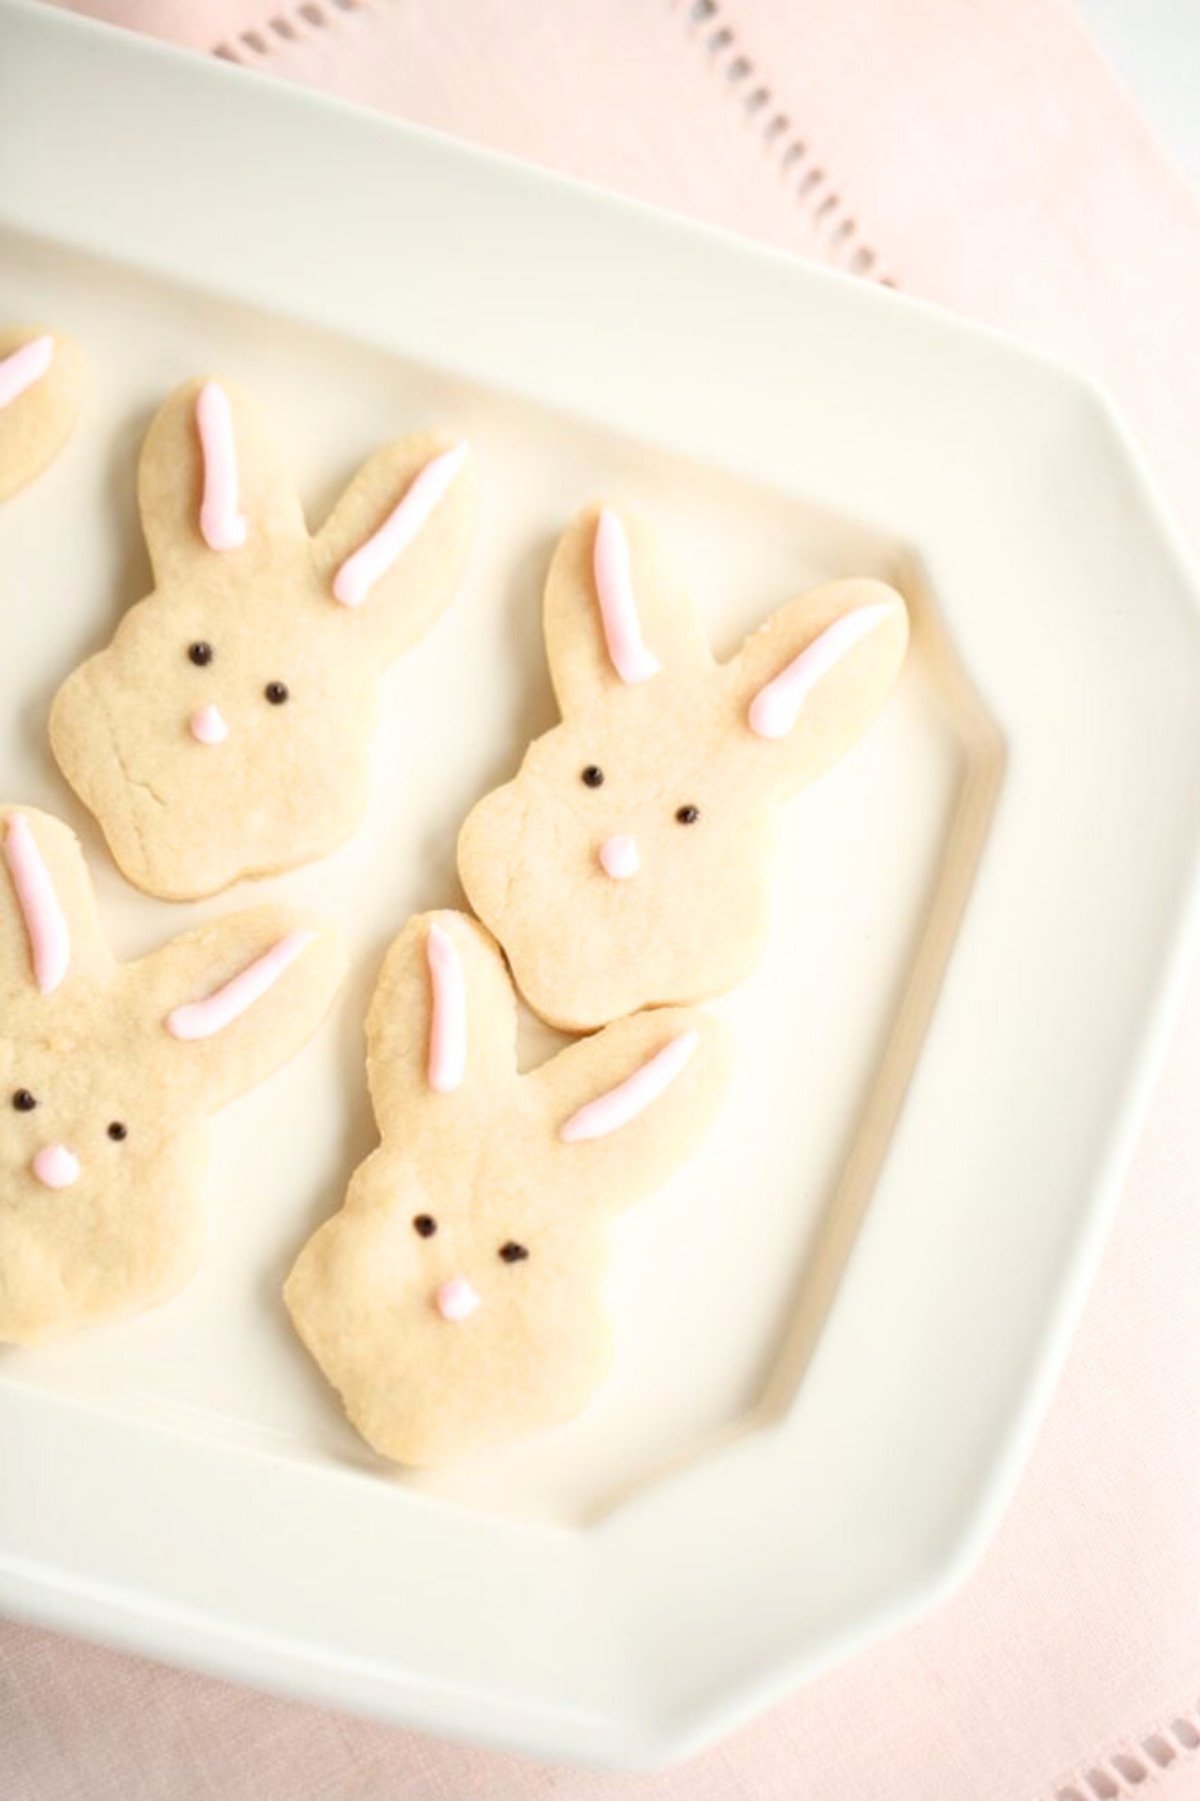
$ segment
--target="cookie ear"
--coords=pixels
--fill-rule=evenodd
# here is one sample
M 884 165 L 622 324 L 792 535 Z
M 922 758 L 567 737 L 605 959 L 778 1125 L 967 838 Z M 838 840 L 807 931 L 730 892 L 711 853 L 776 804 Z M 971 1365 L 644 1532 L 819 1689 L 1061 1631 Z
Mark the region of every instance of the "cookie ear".
M 110 976 L 115 964 L 100 931 L 91 884 L 77 839 L 67 826 L 45 814 L 28 808 L 5 808 L 0 810 L 3 871 L 0 875 L 0 995 L 7 1010 L 25 1001 L 69 991 L 75 983 Z
M 883 582 L 866 578 L 829 582 L 779 609 L 748 639 L 723 673 L 740 726 L 735 749 L 760 783 L 783 793 L 805 784 L 838 760 L 873 720 L 893 689 L 905 656 L 909 632 L 907 611 L 901 594 Z
M 170 586 L 213 555 L 252 555 L 266 540 L 304 537 L 306 530 L 302 509 L 288 466 L 260 408 L 245 391 L 224 377 L 193 380 L 173 392 L 153 419 L 143 445 L 138 472 L 138 493 L 143 527 L 157 587 Z
M 570 1171 L 566 1186 L 572 1198 L 617 1211 L 656 1187 L 689 1156 L 715 1116 L 729 1079 L 729 1051 L 726 1031 L 715 1018 L 699 1009 L 662 1008 L 632 1015 L 567 1048 L 524 1079 L 536 1089 L 564 1169 Z
M 345 955 L 338 932 L 318 918 L 286 907 L 263 907 L 217 919 L 122 970 L 123 1000 L 142 1031 L 156 1035 L 163 1048 L 167 1091 L 180 1110 L 216 1110 L 272 1073 L 306 1043 L 327 1011 L 345 972 Z
M 466 915 L 449 910 L 413 916 L 389 948 L 368 1014 L 368 1074 L 376 1116 L 382 1131 L 403 1133 L 424 1122 L 436 1127 L 461 1117 L 464 1111 L 495 1106 L 496 1090 L 516 1081 L 517 1012 L 514 993 L 499 949 L 488 933 Z
M 32 480 L 54 460 L 74 430 L 81 408 L 86 384 L 86 368 L 82 350 L 74 340 L 60 333 L 21 326 L 0 331 L 0 502 Z
M 558 542 L 547 579 L 544 602 L 544 631 L 553 687 L 563 715 L 582 710 L 603 694 L 651 682 L 665 675 L 712 669 L 712 657 L 692 601 L 648 526 L 611 508 L 592 506 L 577 516 Z
M 316 538 L 314 547 L 319 578 L 328 583 L 331 601 L 347 611 L 347 625 L 364 632 L 382 665 L 391 661 L 426 630 L 452 597 L 464 569 L 474 527 L 477 487 L 468 444 L 421 433 L 382 447 L 361 467 Z

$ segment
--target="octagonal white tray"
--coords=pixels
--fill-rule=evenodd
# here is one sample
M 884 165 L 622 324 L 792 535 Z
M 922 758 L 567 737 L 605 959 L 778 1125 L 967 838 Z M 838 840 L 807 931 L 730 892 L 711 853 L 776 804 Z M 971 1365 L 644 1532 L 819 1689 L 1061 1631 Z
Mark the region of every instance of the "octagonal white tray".
M 283 1075 L 216 1122 L 208 1261 L 188 1292 L 155 1314 L 55 1346 L 0 1355 L 0 1607 L 75 1632 L 387 1718 L 561 1757 L 636 1765 L 684 1752 L 948 1591 L 979 1553 L 1011 1489 L 1064 1353 L 1150 1081 L 1192 909 L 1200 815 L 1200 628 L 1195 581 L 1137 455 L 1103 395 L 1064 367 L 921 306 L 303 93 L 45 11 L 0 7 L 0 319 L 41 319 L 78 333 L 95 367 L 86 423 L 61 464 L 0 514 L 0 793 L 62 811 L 84 835 L 118 951 L 134 955 L 208 911 L 157 904 L 126 889 L 46 757 L 48 696 L 147 581 L 132 500 L 136 442 L 165 389 L 203 368 L 229 372 L 257 389 L 285 430 L 314 517 L 376 439 L 431 419 L 470 432 L 488 488 L 477 555 L 462 600 L 389 678 L 369 819 L 359 841 L 325 865 L 261 887 L 325 905 L 346 923 L 356 968 L 332 1026 Z M 284 1270 L 370 1143 L 359 1024 L 381 950 L 412 909 L 456 900 L 452 850 L 460 816 L 552 715 L 538 627 L 540 581 L 556 530 L 596 493 L 646 508 L 672 534 L 721 650 L 804 582 L 849 570 L 885 573 L 907 589 L 918 629 L 901 695 L 860 750 L 785 817 L 774 936 L 760 974 L 724 1006 L 742 1047 L 736 1091 L 700 1158 L 621 1223 L 613 1284 L 620 1362 L 605 1396 L 574 1426 L 433 1477 L 387 1471 L 360 1446 L 290 1334 L 277 1295 Z

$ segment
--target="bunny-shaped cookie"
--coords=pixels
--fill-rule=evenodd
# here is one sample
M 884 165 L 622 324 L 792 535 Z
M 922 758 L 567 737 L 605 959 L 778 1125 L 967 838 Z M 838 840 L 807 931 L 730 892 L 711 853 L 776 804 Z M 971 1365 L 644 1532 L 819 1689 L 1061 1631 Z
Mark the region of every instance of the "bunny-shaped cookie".
M 745 977 L 754 965 L 765 928 L 772 807 L 841 757 L 882 706 L 903 663 L 909 626 L 902 596 L 881 581 L 832 581 L 781 607 L 724 665 L 715 662 L 693 607 L 646 526 L 594 507 L 575 518 L 556 548 L 545 592 L 544 627 L 551 674 L 563 721 L 530 745 L 516 779 L 485 797 L 468 816 L 459 840 L 459 870 L 470 904 L 503 946 L 521 992 L 537 1013 L 564 1029 L 587 1030 L 650 1005 L 693 1002 L 723 992 Z
M 132 964 L 118 966 L 102 936 L 78 841 L 64 824 L 31 809 L 5 808 L 0 820 L 0 1341 L 28 1343 L 159 1301 L 181 1286 L 199 1261 L 205 1229 L 201 1196 L 208 1115 L 276 1069 L 311 1036 L 328 1007 L 344 970 L 337 934 L 297 909 L 267 906 L 214 921 Z
M 54 460 L 74 429 L 81 408 L 85 381 L 84 355 L 72 338 L 40 328 L 12 328 L 0 330 L 0 502 L 27 484 Z
M 499 950 L 484 931 L 464 915 L 446 911 L 412 918 L 388 952 L 368 1018 L 368 1074 L 383 1143 L 355 1172 L 342 1211 L 322 1226 L 302 1251 L 285 1287 L 295 1327 L 365 1437 L 380 1453 L 408 1465 L 427 1465 L 573 1416 L 602 1381 L 610 1356 L 610 1330 L 601 1300 L 605 1239 L 612 1215 L 662 1182 L 699 1141 L 723 1093 L 727 1072 L 725 1036 L 715 1021 L 699 1011 L 661 1010 L 627 1019 L 564 1050 L 527 1075 L 516 1071 L 516 999 Z
M 430 624 L 452 596 L 465 562 L 474 513 L 474 481 L 466 446 L 423 434 L 386 445 L 363 466 L 319 532 L 311 538 L 283 458 L 253 401 L 227 380 L 192 382 L 169 397 L 150 427 L 139 465 L 139 501 L 155 579 L 155 592 L 125 614 L 110 645 L 75 671 L 58 691 L 50 721 L 52 748 L 67 779 L 101 824 L 118 865 L 134 885 L 166 899 L 198 898 L 243 877 L 274 872 L 322 857 L 352 835 L 363 813 L 378 674 Z

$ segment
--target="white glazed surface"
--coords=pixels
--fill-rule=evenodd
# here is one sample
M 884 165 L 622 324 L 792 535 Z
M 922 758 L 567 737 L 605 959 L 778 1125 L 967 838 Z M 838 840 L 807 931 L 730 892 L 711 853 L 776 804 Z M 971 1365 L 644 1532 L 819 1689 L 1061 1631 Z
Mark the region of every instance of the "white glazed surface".
M 936 1596 L 963 1573 L 998 1515 L 1058 1368 L 1145 1093 L 1190 901 L 1200 810 L 1200 623 L 1191 573 L 1104 398 L 1058 366 L 919 307 L 282 88 L 46 14 L 0 9 L 0 162 L 24 173 L 0 192 L 0 316 L 54 322 L 82 338 L 95 368 L 86 420 L 60 464 L 0 515 L 0 768 L 3 796 L 58 810 L 83 832 L 115 950 L 127 958 L 204 917 L 270 894 L 338 912 L 356 964 L 333 1025 L 278 1080 L 229 1111 L 214 1134 L 210 1253 L 179 1301 L 133 1324 L 0 1360 L 0 1606 L 92 1635 L 367 1712 L 555 1756 L 634 1764 L 682 1751 Z M 772 939 L 758 976 L 723 1006 L 741 1049 L 734 1095 L 699 1160 L 621 1221 L 613 1283 L 619 1363 L 605 1396 L 574 1425 L 477 1462 L 415 1479 L 384 1470 L 357 1441 L 290 1334 L 277 1291 L 290 1261 L 370 1143 L 359 1025 L 384 946 L 412 910 L 457 902 L 453 846 L 460 817 L 553 716 L 540 639 L 540 585 L 554 536 L 578 505 L 600 495 L 656 517 L 688 571 L 719 651 L 805 583 L 855 571 L 899 580 L 917 614 L 913 661 L 890 712 L 846 763 L 785 812 Z M 202 370 L 227 372 L 255 390 L 283 429 L 312 518 L 377 439 L 430 422 L 472 438 L 485 490 L 478 546 L 461 600 L 386 679 L 369 818 L 358 840 L 326 864 L 192 908 L 154 903 L 124 886 L 49 762 L 43 726 L 53 688 L 147 585 L 132 496 L 136 448 L 154 405 L 174 383 Z M 946 634 L 987 704 L 985 714 L 950 665 Z M 531 1060 L 553 1040 L 530 1023 Z

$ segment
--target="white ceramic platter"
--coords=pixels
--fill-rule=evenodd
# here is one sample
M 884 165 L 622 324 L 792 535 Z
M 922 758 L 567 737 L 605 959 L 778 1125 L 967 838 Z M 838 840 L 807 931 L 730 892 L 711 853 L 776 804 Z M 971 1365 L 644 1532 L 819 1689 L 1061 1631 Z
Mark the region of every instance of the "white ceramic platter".
M 46 756 L 44 716 L 53 687 L 147 584 L 132 498 L 135 449 L 153 406 L 175 382 L 206 369 L 244 380 L 283 425 L 314 518 L 377 440 L 428 421 L 470 433 L 487 487 L 478 550 L 462 599 L 388 679 L 368 825 L 328 864 L 265 887 L 336 911 L 351 937 L 355 971 L 331 1027 L 284 1073 L 215 1124 L 209 1258 L 188 1292 L 150 1317 L 0 1360 L 0 1607 L 71 1630 L 352 1709 L 553 1756 L 636 1765 L 684 1751 L 948 1590 L 996 1523 L 1061 1361 L 1151 1077 L 1190 909 L 1200 816 L 1200 625 L 1194 581 L 1136 455 L 1102 395 L 1068 370 L 926 308 L 283 86 L 41 10 L 0 10 L 0 319 L 45 321 L 78 334 L 95 369 L 85 424 L 62 462 L 0 515 L 0 793 L 63 812 L 83 834 L 118 953 L 135 955 L 206 912 L 154 903 L 125 889 Z M 804 583 L 853 570 L 891 575 L 914 604 L 916 649 L 896 703 L 852 758 L 785 816 L 774 936 L 759 975 L 725 1007 L 741 1047 L 735 1094 L 698 1161 L 621 1223 L 613 1287 L 621 1360 L 604 1397 L 572 1427 L 420 1480 L 383 1469 L 356 1440 L 290 1334 L 278 1297 L 282 1273 L 372 1140 L 361 1070 L 360 1020 L 382 949 L 412 909 L 456 901 L 452 848 L 460 817 L 552 714 L 539 630 L 540 582 L 554 535 L 577 505 L 599 493 L 653 513 L 675 542 L 721 650 Z

